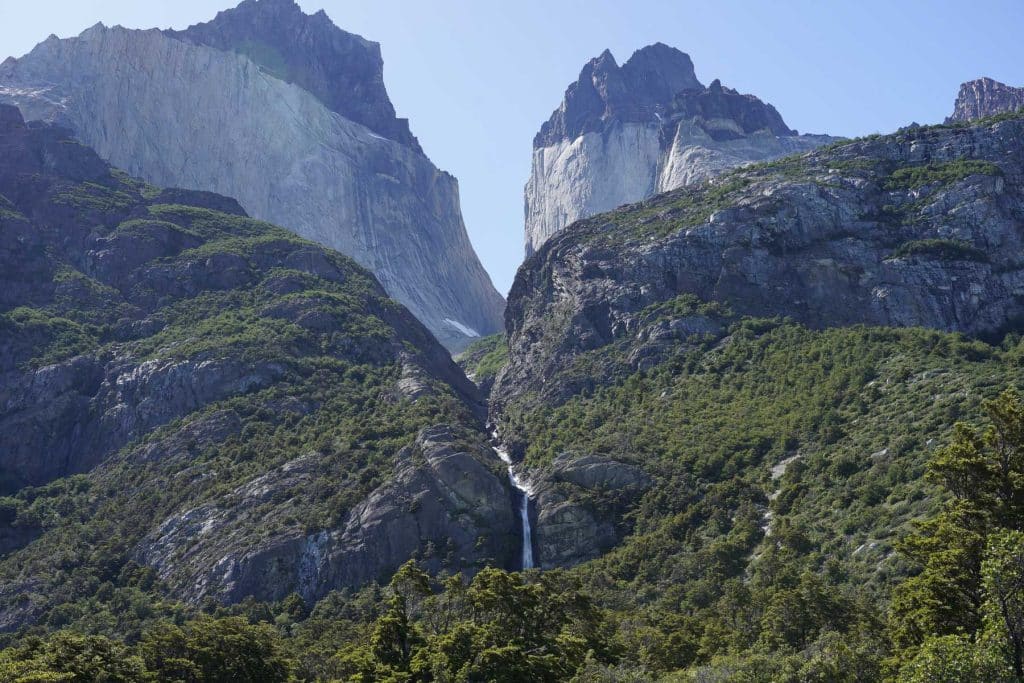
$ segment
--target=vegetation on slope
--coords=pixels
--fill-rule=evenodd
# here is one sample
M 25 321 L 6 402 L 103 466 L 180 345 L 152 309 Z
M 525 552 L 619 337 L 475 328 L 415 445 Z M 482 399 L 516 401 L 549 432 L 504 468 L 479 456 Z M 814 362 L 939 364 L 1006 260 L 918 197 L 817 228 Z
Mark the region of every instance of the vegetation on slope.
M 5 372 L 4 439 L 0 457 L 0 564 L 0 642 L 19 644 L 14 656 L 44 662 L 69 659 L 46 650 L 34 636 L 58 630 L 75 633 L 54 645 L 60 650 L 125 652 L 115 641 L 134 642 L 162 619 L 178 624 L 208 608 L 231 598 L 209 594 L 212 565 L 233 552 L 238 557 L 275 539 L 307 536 L 343 525 L 353 507 L 393 476 L 396 453 L 424 428 L 444 421 L 471 441 L 479 441 L 470 388 L 441 347 L 406 310 L 388 298 L 374 278 L 352 260 L 244 215 L 234 201 L 204 193 L 156 190 L 107 167 L 89 150 L 57 140 L 62 154 L 37 169 L 38 150 L 64 135 L 60 130 L 15 128 L 0 141 L 18 153 L 0 158 L 0 185 L 8 197 L 0 224 L 12 247 L 0 256 L 0 361 Z M 164 524 L 205 510 L 217 512 L 201 529 L 187 530 L 166 546 Z M 297 587 L 278 580 L 269 591 L 283 595 Z M 32 188 L 22 183 L 32 170 Z M 301 470 L 300 480 L 283 475 Z
M 506 338 L 503 332 L 482 338 L 474 342 L 455 359 L 470 379 L 482 387 L 490 387 L 498 373 L 508 363 L 508 350 Z

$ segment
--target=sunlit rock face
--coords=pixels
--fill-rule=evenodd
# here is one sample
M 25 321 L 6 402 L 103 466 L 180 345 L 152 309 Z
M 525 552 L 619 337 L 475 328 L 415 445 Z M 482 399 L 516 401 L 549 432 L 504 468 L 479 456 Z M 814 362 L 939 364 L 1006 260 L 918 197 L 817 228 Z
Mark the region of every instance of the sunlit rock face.
M 501 329 L 503 304 L 471 246 L 461 217 L 457 179 L 430 163 L 403 119 L 398 119 L 384 89 L 379 45 L 337 29 L 323 13 L 306 16 L 292 0 L 250 0 L 211 21 L 181 32 L 143 31 L 97 25 L 72 39 L 49 38 L 24 57 L 0 64 L 0 101 L 18 105 L 28 120 L 39 119 L 65 126 L 108 161 L 155 184 L 205 190 L 235 197 L 250 215 L 287 227 L 300 235 L 346 253 L 374 272 L 389 293 L 410 309 L 450 349 L 459 350 L 475 337 Z
M 1024 108 L 1024 88 L 1016 88 L 986 77 L 966 82 L 961 85 L 954 107 L 953 113 L 945 122 L 965 122 L 1003 113 L 1013 112 Z
M 585 66 L 578 80 L 569 86 L 562 103 L 534 139 L 532 171 L 525 190 L 526 252 L 530 256 L 548 238 L 571 222 L 683 186 L 699 182 L 733 167 L 812 149 L 831 140 L 828 136 L 800 135 L 788 128 L 774 108 L 751 95 L 742 95 L 716 81 L 706 88 L 697 80 L 692 62 L 686 54 L 659 43 L 639 50 L 620 67 L 608 50 Z

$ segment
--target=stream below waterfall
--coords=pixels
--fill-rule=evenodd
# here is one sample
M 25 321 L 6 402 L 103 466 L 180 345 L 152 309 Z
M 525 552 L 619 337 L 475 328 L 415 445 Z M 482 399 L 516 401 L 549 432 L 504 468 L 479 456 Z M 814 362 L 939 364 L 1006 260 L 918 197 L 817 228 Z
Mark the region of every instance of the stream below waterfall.
M 529 514 L 529 508 L 530 498 L 533 492 L 529 484 L 525 479 L 521 479 L 515 471 L 515 467 L 510 455 L 500 445 L 500 440 L 496 428 L 491 433 L 494 444 L 492 448 L 501 460 L 507 465 L 509 481 L 518 494 L 517 504 L 521 527 L 522 544 L 521 555 L 521 569 L 529 569 L 534 567 L 531 524 Z

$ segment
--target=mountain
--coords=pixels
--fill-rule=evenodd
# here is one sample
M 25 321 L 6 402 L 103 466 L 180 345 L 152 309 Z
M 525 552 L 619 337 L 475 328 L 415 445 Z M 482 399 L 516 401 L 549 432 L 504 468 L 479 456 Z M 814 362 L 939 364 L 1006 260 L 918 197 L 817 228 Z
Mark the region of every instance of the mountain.
M 1024 108 L 1024 89 L 1011 87 L 990 78 L 979 78 L 962 84 L 955 102 L 953 113 L 945 122 L 966 122 L 1008 112 L 1013 112 Z
M 500 403 L 522 396 L 559 396 L 573 391 L 573 384 L 552 380 L 578 357 L 621 339 L 642 341 L 647 310 L 678 297 L 723 303 L 740 315 L 787 318 L 815 328 L 861 324 L 903 327 L 919 326 L 977 336 L 999 336 L 1024 316 L 1024 238 L 1019 229 L 1024 213 L 1024 120 L 1015 117 L 972 126 L 911 127 L 895 134 L 831 146 L 801 156 L 740 168 L 699 186 L 687 187 L 578 222 L 549 240 L 521 267 L 510 294 L 506 319 L 510 358 L 492 393 Z M 650 338 L 650 354 L 690 335 L 716 334 L 721 327 L 697 315 Z M 640 347 L 634 360 L 641 365 L 646 350 Z
M 301 236 L 350 255 L 376 275 L 390 295 L 402 302 L 450 349 L 459 350 L 476 337 L 500 330 L 503 303 L 473 251 L 460 214 L 457 180 L 432 165 L 409 130 L 407 121 L 397 118 L 383 85 L 380 46 L 335 27 L 323 12 L 308 17 L 292 0 L 248 0 L 210 21 L 182 31 L 135 30 L 97 25 L 73 39 L 49 38 L 24 57 L 0 64 L 0 101 L 18 105 L 26 117 L 62 124 L 114 165 L 155 184 L 210 191 L 236 198 L 250 215 L 289 228 Z
M 247 216 L 235 200 L 195 190 L 159 189 L 112 168 L 65 130 L 24 120 L 13 108 L 0 107 L 0 465 L 0 680 L 119 677 L 123 680 L 706 680 L 853 681 L 1012 680 L 1012 632 L 996 609 L 1016 610 L 1024 525 L 1024 398 L 1003 388 L 1024 386 L 1022 220 L 1024 207 L 1024 117 L 1010 113 L 976 122 L 904 129 L 748 167 L 574 223 L 550 239 L 520 267 L 506 310 L 507 334 L 481 339 L 459 359 L 490 392 L 490 416 L 503 443 L 484 437 L 479 394 L 423 326 L 353 260 Z M 527 557 L 524 530 L 537 571 L 517 572 Z
M 735 166 L 812 149 L 833 140 L 825 135 L 800 135 L 786 126 L 776 109 L 751 95 L 742 95 L 716 81 L 706 88 L 697 80 L 690 56 L 660 43 L 640 49 L 620 67 L 609 50 L 587 63 L 576 82 L 567 88 L 563 102 L 534 138 L 532 172 L 525 189 L 527 256 L 537 250 L 548 238 L 571 222 L 686 185 L 694 184 Z
M 1021 323 L 1024 304 L 1024 117 L 1007 115 L 975 123 L 909 128 L 730 171 L 714 179 L 576 222 L 548 240 L 521 266 L 507 300 L 507 358 L 491 390 L 491 415 L 514 457 L 522 457 L 535 484 L 537 560 L 542 567 L 568 566 L 609 613 L 624 651 L 646 653 L 594 665 L 593 680 L 726 680 L 926 680 L 914 675 L 954 656 L 921 646 L 928 638 L 981 628 L 981 600 L 957 602 L 948 577 L 978 587 L 984 543 L 931 521 L 943 509 L 949 519 L 987 501 L 958 479 L 964 471 L 995 472 L 1008 433 L 1024 421 L 1020 397 L 982 405 L 1008 387 L 1024 387 Z M 952 603 L 963 606 L 954 622 L 941 621 Z M 957 555 L 951 537 L 975 548 Z M 1017 680 L 1011 676 L 978 675 L 976 680 Z M 929 562 L 920 548 L 942 554 Z M 955 671 L 934 680 L 962 680 Z
M 312 603 L 334 589 L 362 586 L 390 574 L 413 555 L 440 569 L 474 571 L 487 564 L 509 566 L 516 561 L 519 533 L 506 469 L 483 437 L 481 399 L 446 351 L 406 309 L 389 298 L 373 276 L 349 258 L 250 217 L 231 199 L 201 191 L 156 188 L 113 168 L 64 129 L 24 121 L 16 108 L 0 104 L 0 587 L 0 631 L 96 613 L 87 603 L 99 583 L 112 582 L 123 596 L 138 590 L 141 575 L 152 599 L 233 604 L 245 599 L 279 600 L 293 591 Z

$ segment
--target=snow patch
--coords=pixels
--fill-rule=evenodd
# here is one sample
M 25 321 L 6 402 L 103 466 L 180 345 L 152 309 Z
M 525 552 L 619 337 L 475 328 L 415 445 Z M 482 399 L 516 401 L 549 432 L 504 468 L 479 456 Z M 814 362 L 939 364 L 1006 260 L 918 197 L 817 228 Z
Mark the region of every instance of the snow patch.
M 458 321 L 448 318 L 444 318 L 444 322 L 458 331 L 468 337 L 480 337 L 481 335 L 474 329 L 463 324 Z

